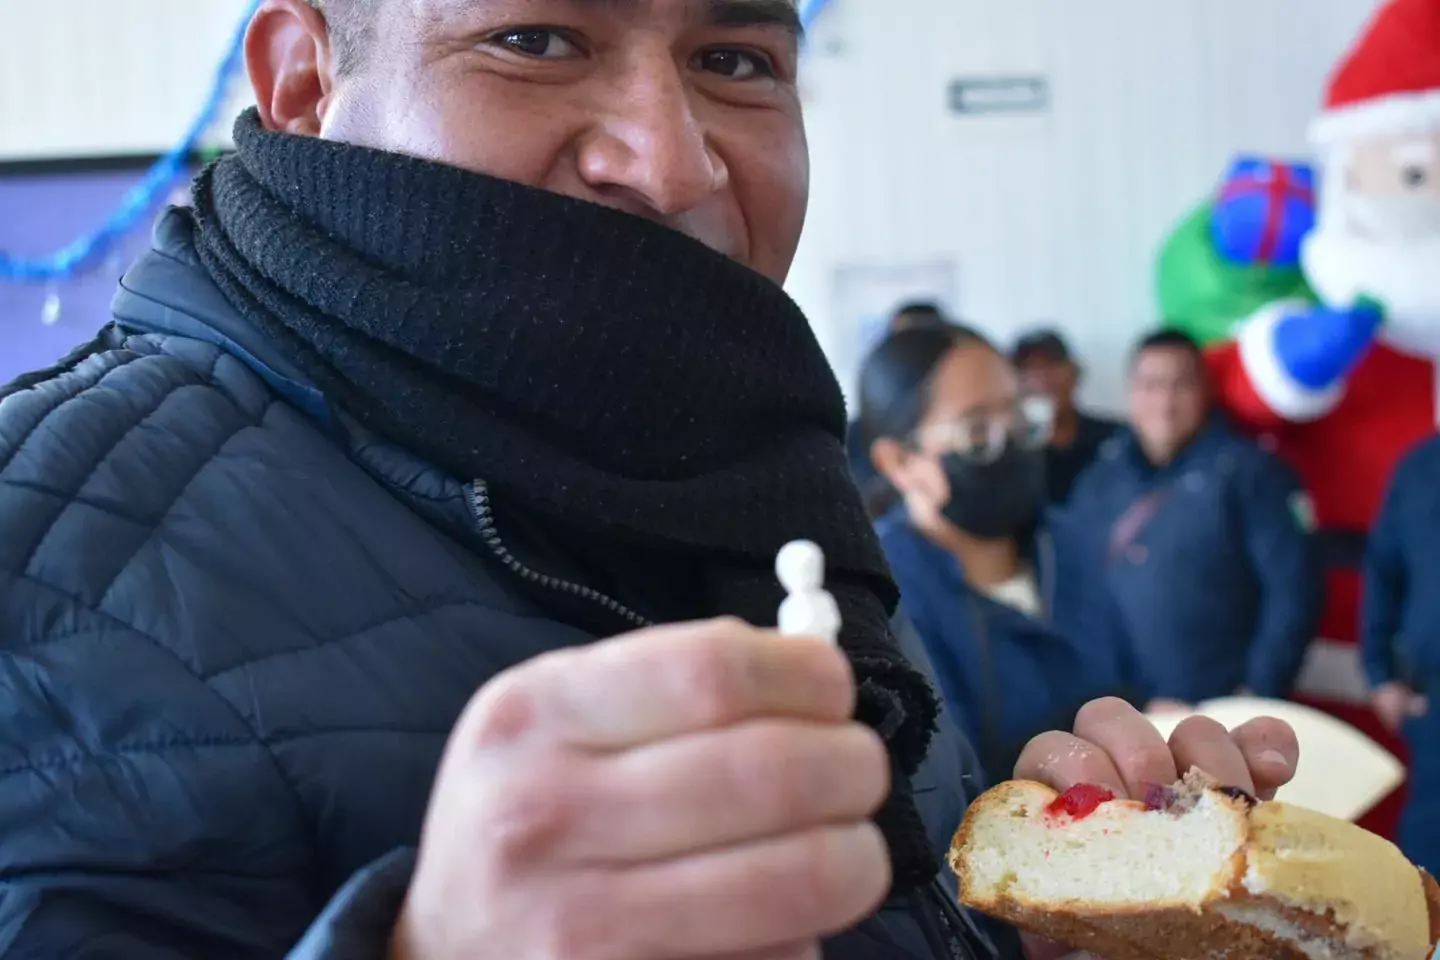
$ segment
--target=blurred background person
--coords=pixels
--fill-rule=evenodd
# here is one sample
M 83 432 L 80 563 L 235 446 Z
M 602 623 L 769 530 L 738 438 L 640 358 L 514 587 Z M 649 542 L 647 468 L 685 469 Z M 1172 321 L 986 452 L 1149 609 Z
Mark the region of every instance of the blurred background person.
M 1393 476 L 1367 547 L 1363 571 L 1361 634 L 1363 661 L 1376 715 L 1393 732 L 1402 736 L 1410 750 L 1410 785 L 1399 828 L 1399 844 L 1410 859 L 1431 872 L 1440 872 L 1440 739 L 1440 717 L 1427 698 L 1440 682 L 1440 592 L 1432 587 L 1440 576 L 1440 437 L 1426 441 L 1403 460 Z
M 877 516 L 885 512 L 893 503 L 893 491 L 874 468 L 868 449 L 859 436 L 859 417 L 850 422 L 847 432 L 847 444 L 852 474 L 872 515 Z M 951 324 L 939 305 L 932 301 L 916 300 L 901 304 L 892 314 L 885 331 L 886 338 L 898 332 L 914 329 L 947 327 Z
M 1079 475 L 1095 458 L 1101 446 L 1121 426 L 1117 421 L 1088 413 L 1077 407 L 1075 395 L 1083 372 L 1059 331 L 1041 328 L 1023 336 L 1016 343 L 1011 354 L 1024 394 L 1049 401 L 1050 423 L 1046 453 L 1046 488 L 1048 502 L 1061 505 L 1066 502 Z
M 1111 657 L 1088 657 L 1052 623 L 1059 606 L 1070 607 L 1062 561 L 1071 551 L 1058 545 L 1044 524 L 1043 429 L 1025 418 L 1016 377 L 1005 357 L 974 329 L 949 326 L 914 328 L 894 334 L 872 353 L 861 375 L 861 435 L 879 471 L 899 494 L 899 504 L 878 524 L 882 543 L 902 593 L 902 606 L 924 642 L 945 699 L 969 734 L 989 776 L 1004 778 L 1027 740 L 1058 722 L 1067 722 L 1081 702 L 1113 691 Z
M 1308 502 L 1290 468 L 1233 431 L 1212 411 L 1200 347 L 1184 333 L 1164 331 L 1143 337 L 1133 351 L 1129 379 L 1130 425 L 1105 444 L 1097 460 L 1079 479 L 1071 501 L 1072 518 L 1087 534 L 1102 581 L 1087 593 L 1084 631 L 1125 652 L 1124 675 L 1156 709 L 1174 708 L 1247 690 L 1262 697 L 1283 698 L 1290 693 L 1320 616 L 1323 582 L 1312 538 Z
M 898 307 L 893 315 L 887 332 L 891 334 L 911 329 L 929 327 L 941 327 L 951 323 L 938 304 L 932 301 L 910 301 Z

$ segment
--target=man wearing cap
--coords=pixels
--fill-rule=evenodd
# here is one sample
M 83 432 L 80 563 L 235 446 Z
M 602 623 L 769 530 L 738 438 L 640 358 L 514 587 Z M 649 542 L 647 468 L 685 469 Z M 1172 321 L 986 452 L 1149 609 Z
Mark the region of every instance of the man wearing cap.
M 1094 459 L 1104 441 L 1120 426 L 1116 421 L 1088 414 L 1076 406 L 1075 393 L 1082 372 L 1063 337 L 1054 329 L 1040 329 L 1020 337 L 1012 351 L 1012 359 L 1027 395 L 1044 398 L 1052 409 L 1052 424 L 1046 463 L 1047 497 L 1052 504 L 1062 504 L 1068 501 L 1076 479 Z

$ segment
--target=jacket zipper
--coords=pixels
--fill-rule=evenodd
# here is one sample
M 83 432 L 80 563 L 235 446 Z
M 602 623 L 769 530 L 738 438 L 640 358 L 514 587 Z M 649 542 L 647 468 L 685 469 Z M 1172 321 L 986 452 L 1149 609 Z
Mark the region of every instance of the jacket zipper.
M 506 569 L 528 583 L 586 600 L 625 620 L 638 628 L 650 628 L 654 623 L 620 602 L 590 587 L 536 571 L 519 560 L 508 548 L 499 534 L 495 523 L 492 504 L 487 485 L 477 478 L 467 487 L 467 500 L 481 536 L 487 547 Z M 938 924 L 945 934 L 940 944 L 951 957 L 960 960 L 976 956 L 965 941 L 962 931 L 953 929 L 953 922 L 942 912 Z M 916 919 L 924 927 L 936 923 L 934 913 Z M 949 904 L 942 886 L 938 897 L 943 905 Z M 934 896 L 937 889 L 919 892 L 921 897 Z
M 487 547 L 506 569 L 523 580 L 539 587 L 582 599 L 598 606 L 638 628 L 649 628 L 655 624 L 626 605 L 590 587 L 536 571 L 523 563 L 508 549 L 498 532 L 493 515 L 493 508 L 487 485 L 477 478 L 467 488 L 467 499 L 481 536 Z

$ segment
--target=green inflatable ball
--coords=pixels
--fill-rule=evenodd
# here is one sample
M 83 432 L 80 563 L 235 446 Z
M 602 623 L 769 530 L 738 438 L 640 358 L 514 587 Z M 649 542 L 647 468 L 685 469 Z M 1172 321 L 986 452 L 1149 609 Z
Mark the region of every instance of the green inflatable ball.
M 1210 229 L 1213 201 L 1207 200 L 1185 219 L 1165 242 L 1158 260 L 1157 287 L 1160 308 L 1166 327 L 1184 332 L 1205 345 L 1229 338 L 1237 322 L 1246 319 L 1268 302 L 1284 299 L 1316 300 L 1299 268 L 1236 264 L 1220 256 L 1212 241 Z

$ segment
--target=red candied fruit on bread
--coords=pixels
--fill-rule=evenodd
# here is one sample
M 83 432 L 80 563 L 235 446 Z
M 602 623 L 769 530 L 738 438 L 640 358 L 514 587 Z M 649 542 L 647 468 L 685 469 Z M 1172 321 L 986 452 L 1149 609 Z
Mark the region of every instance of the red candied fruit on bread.
M 1145 801 L 1147 809 L 1151 811 L 1169 811 L 1179 803 L 1179 792 L 1172 787 L 1155 784 L 1147 786 Z
M 1051 817 L 1065 816 L 1075 820 L 1083 819 L 1093 813 L 1101 804 L 1114 800 L 1116 796 L 1110 791 L 1098 785 L 1081 783 L 1073 786 L 1057 797 L 1046 808 L 1046 814 Z

